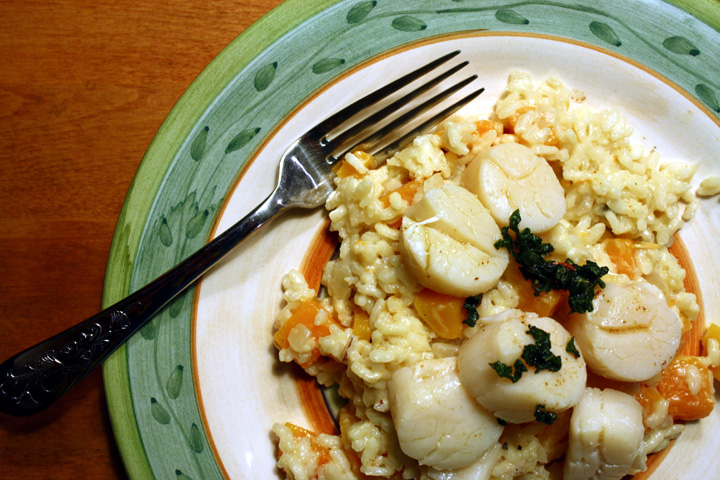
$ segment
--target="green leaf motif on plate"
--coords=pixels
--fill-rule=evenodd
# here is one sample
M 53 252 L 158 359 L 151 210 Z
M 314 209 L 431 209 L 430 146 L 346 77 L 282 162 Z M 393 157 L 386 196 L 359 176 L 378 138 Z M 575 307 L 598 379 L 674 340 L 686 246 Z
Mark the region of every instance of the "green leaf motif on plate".
M 621 46 L 622 43 L 619 37 L 616 33 L 610 26 L 602 22 L 592 21 L 589 26 L 591 32 L 597 37 L 605 42 L 606 42 L 617 47 Z
M 159 239 L 163 245 L 168 247 L 172 245 L 173 241 L 173 236 L 168 224 L 167 218 L 163 216 L 161 222 L 158 232 Z
M 153 340 L 156 335 L 157 329 L 154 321 L 150 321 L 142 327 L 139 330 L 142 337 L 147 340 Z
M 188 221 L 186 233 L 186 238 L 191 239 L 197 236 L 201 232 L 204 225 L 210 213 L 208 209 L 203 210 L 205 211 L 200 212 L 195 215 Z
M 717 112 L 720 112 L 720 103 L 717 97 L 711 88 L 704 84 L 699 84 L 695 86 L 695 91 L 698 96 L 708 107 Z
M 255 89 L 259 92 L 265 90 L 272 82 L 275 76 L 277 68 L 277 62 L 273 62 L 265 66 L 258 71 L 255 76 L 254 81 L 254 85 Z
M 167 382 L 166 387 L 167 392 L 169 397 L 174 400 L 178 398 L 182 387 L 183 382 L 183 378 L 184 368 L 182 365 L 177 365 L 170 375 Z
M 399 31 L 408 32 L 416 32 L 424 30 L 427 28 L 427 24 L 420 20 L 416 18 L 411 16 L 406 15 L 404 16 L 397 17 L 392 20 L 392 27 Z
M 680 36 L 673 36 L 666 38 L 663 42 L 663 46 L 668 50 L 676 54 L 696 56 L 700 54 L 700 50 L 691 42 L 687 38 Z
M 202 453 L 204 447 L 203 436 L 197 424 L 193 423 L 191 427 L 190 434 L 189 442 L 192 449 L 195 453 Z
M 365 1 L 367 2 L 362 2 L 355 5 L 351 8 L 346 17 L 347 24 L 354 24 L 358 23 L 364 19 L 377 4 L 377 1 Z
M 530 24 L 529 20 L 524 17 L 513 10 L 509 9 L 501 9 L 496 12 L 495 16 L 497 20 L 506 24 L 525 25 Z
M 253 129 L 248 129 L 244 130 L 238 134 L 230 141 L 225 150 L 225 154 L 238 150 L 248 143 L 260 130 L 260 128 L 255 128 Z
M 171 318 L 177 318 L 181 311 L 184 305 L 185 298 L 187 295 L 187 291 L 185 291 L 172 300 L 168 307 L 168 313 Z
M 325 58 L 313 64 L 312 68 L 312 72 L 316 74 L 321 74 L 329 72 L 339 67 L 345 63 L 345 60 L 340 58 Z
M 175 473 L 178 480 L 193 480 L 192 477 L 190 477 L 186 475 L 181 471 L 179 470 L 175 470 Z
M 171 421 L 171 417 L 167 410 L 153 397 L 151 397 L 151 414 L 154 419 L 159 423 L 163 425 L 168 425 Z
M 190 151 L 190 155 L 193 160 L 198 161 L 203 157 L 206 145 L 208 132 L 210 127 L 206 126 L 196 135 L 191 145 Z

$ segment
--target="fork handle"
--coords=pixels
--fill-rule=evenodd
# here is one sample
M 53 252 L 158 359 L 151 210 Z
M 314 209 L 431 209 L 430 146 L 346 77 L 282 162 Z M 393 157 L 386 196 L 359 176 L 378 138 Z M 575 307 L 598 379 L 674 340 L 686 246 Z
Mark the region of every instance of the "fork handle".
M 283 211 L 285 207 L 276 190 L 262 203 L 241 220 L 168 272 L 122 300 L 84 321 L 11 357 L 0 365 L 0 411 L 14 416 L 25 416 L 37 413 L 52 405 L 86 376 L 162 308 L 193 283 L 251 233 Z

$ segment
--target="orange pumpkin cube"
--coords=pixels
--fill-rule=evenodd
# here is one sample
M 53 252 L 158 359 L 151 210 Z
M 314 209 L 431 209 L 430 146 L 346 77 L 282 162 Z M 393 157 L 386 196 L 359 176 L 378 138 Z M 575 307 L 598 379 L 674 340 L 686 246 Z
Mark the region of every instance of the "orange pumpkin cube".
M 624 274 L 632 279 L 636 276 L 635 249 L 635 245 L 633 241 L 629 239 L 619 238 L 604 240 L 603 245 L 606 252 L 615 266 L 618 274 Z
M 669 401 L 668 413 L 676 420 L 694 420 L 706 417 L 711 413 L 714 407 L 714 389 L 712 377 L 706 364 L 700 357 L 684 355 L 680 355 L 674 359 L 662 373 L 661 381 L 657 384 L 657 389 L 660 395 Z M 697 382 L 693 387 L 689 384 Z
M 464 307 L 465 299 L 439 293 L 429 289 L 423 289 L 414 297 L 413 304 L 420 317 L 438 337 L 446 339 L 456 339 L 460 337 L 464 328 L 463 322 L 467 316 Z
M 280 349 L 285 349 L 290 347 L 290 342 L 288 338 L 292 331 L 297 327 L 301 325 L 307 329 L 312 337 L 316 341 L 330 334 L 330 325 L 334 325 L 341 327 L 338 321 L 329 316 L 329 322 L 319 325 L 315 323 L 316 318 L 322 307 L 318 298 L 302 302 L 292 315 L 278 330 L 273 337 L 275 345 Z M 316 346 L 312 351 L 307 361 L 304 362 L 299 366 L 306 367 L 317 361 L 321 355 Z

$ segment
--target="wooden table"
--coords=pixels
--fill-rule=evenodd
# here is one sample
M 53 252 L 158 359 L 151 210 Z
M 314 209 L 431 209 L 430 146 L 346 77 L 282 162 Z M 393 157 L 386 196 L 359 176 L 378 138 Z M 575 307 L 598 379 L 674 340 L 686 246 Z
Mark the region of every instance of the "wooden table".
M 100 309 L 104 275 L 113 232 L 126 193 L 143 154 L 163 120 L 190 83 L 223 48 L 253 22 L 279 4 L 281 0 L 228 0 L 159 2 L 151 0 L 47 0 L 43 1 L 5 0 L 0 25 L 0 299 L 0 362 L 21 350 L 92 315 Z M 94 372 L 56 405 L 33 417 L 15 418 L 0 413 L 0 477 L 6 479 L 106 479 L 126 477 L 109 422 L 100 370 Z

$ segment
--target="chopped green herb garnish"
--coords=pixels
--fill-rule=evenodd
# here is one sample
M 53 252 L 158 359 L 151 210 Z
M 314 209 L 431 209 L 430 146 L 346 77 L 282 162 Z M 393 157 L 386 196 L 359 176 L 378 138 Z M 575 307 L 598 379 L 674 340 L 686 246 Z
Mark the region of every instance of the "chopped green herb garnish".
M 562 366 L 562 358 L 551 352 L 551 342 L 549 333 L 530 324 L 527 333 L 534 338 L 535 343 L 526 345 L 523 349 L 522 356 L 528 366 L 536 367 L 536 373 L 543 370 L 547 370 L 555 372 L 560 370 Z
M 515 384 L 521 377 L 523 372 L 527 371 L 527 368 L 521 359 L 517 359 L 513 366 L 509 366 L 499 361 L 495 362 L 489 364 L 496 372 L 500 377 L 509 379 Z
M 562 358 L 551 352 L 551 343 L 550 334 L 539 328 L 529 324 L 526 334 L 531 335 L 536 343 L 525 345 L 520 358 L 516 360 L 512 367 L 499 361 L 488 364 L 496 371 L 499 377 L 510 379 L 514 384 L 518 381 L 524 372 L 528 371 L 528 366 L 536 368 L 536 373 L 543 370 L 547 370 L 555 372 L 560 370 L 562 366 Z
M 534 412 L 534 416 L 537 421 L 548 425 L 552 425 L 557 419 L 557 414 L 553 412 L 547 411 L 545 410 L 545 406 L 541 404 L 537 405 Z
M 578 358 L 581 356 L 575 344 L 575 340 L 572 336 L 566 347 L 566 351 L 571 354 L 576 358 Z
M 479 314 L 476 308 L 479 306 L 482 299 L 482 293 L 474 296 L 468 297 L 465 301 L 463 307 L 466 313 L 466 317 L 463 321 L 463 323 L 471 327 L 475 326 L 477 321 L 479 318 Z
M 600 279 L 610 271 L 607 267 L 601 267 L 594 262 L 588 261 L 583 265 L 578 265 L 568 258 L 565 262 L 547 260 L 543 257 L 553 252 L 554 248 L 551 244 L 542 242 L 541 238 L 535 235 L 527 228 L 520 231 L 519 226 L 521 219 L 520 213 L 517 209 L 510 217 L 509 226 L 503 227 L 501 231 L 503 239 L 498 241 L 494 244 L 496 248 L 507 248 L 519 265 L 519 268 L 525 279 L 531 280 L 536 297 L 542 292 L 548 292 L 552 290 L 565 290 L 569 292 L 569 303 L 571 312 L 584 313 L 593 310 L 592 301 L 594 297 L 596 285 L 604 289 L 605 283 Z M 509 232 L 514 232 L 514 238 Z

